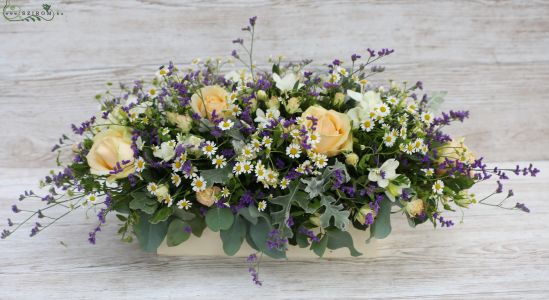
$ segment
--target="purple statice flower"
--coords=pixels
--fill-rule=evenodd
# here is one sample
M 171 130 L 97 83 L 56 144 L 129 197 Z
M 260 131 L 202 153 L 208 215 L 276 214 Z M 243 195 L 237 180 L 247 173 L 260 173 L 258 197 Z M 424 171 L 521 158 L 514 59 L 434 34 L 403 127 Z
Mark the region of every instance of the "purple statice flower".
M 9 230 L 5 229 L 4 229 L 1 234 L 0 237 L 2 239 L 4 239 L 8 237 L 11 233 Z
M 367 49 L 367 50 L 369 54 L 370 57 L 375 57 L 376 55 L 376 53 L 374 49 L 368 48 Z
M 343 185 L 345 186 L 341 186 L 340 190 L 344 192 L 347 196 L 352 197 L 354 197 L 356 193 L 356 192 L 355 188 L 351 185 Z
M 40 223 L 36 222 L 34 227 L 31 230 L 30 237 L 32 237 L 36 235 L 40 230 L 40 226 L 41 228 L 42 226 Z
M 17 213 L 21 212 L 21 210 L 17 207 L 18 206 L 14 204 L 13 206 L 12 204 L 11 210 L 12 208 L 12 212 Z
M 94 116 L 88 121 L 84 121 L 86 122 L 81 123 L 80 127 L 78 127 L 74 124 L 71 125 L 71 127 L 74 133 L 78 135 L 83 135 L 85 131 L 89 129 L 95 122 L 96 121 L 96 117 Z
M 365 225 L 370 225 L 374 223 L 374 218 L 372 213 L 368 213 L 365 217 Z
M 103 208 L 104 209 L 101 209 L 97 215 L 97 217 L 99 221 L 101 224 L 105 224 L 106 222 L 106 220 L 107 210 Z
M 524 212 L 529 213 L 530 211 L 530 209 L 526 207 L 524 203 L 519 203 L 517 202 L 515 206 L 515 208 L 516 208 Z
M 238 206 L 241 207 L 246 207 L 250 205 L 255 202 L 255 200 L 252 192 L 248 190 L 246 190 L 240 198 L 239 201 Z
M 248 269 L 249 272 L 252 277 L 252 281 L 257 285 L 261 287 L 262 283 L 259 279 L 259 274 L 254 266 L 255 262 L 256 264 L 257 258 L 256 254 L 251 254 L 253 255 L 248 256 L 246 260 L 250 265 Z
M 502 193 L 503 191 L 503 186 L 499 180 L 498 179 L 497 184 L 498 186 L 496 190 L 496 193 Z
M 284 169 L 286 165 L 283 159 L 282 159 L 278 157 L 275 160 L 275 165 L 277 169 Z
M 341 189 L 342 186 L 345 181 L 345 175 L 343 171 L 339 169 L 336 169 L 333 173 L 334 180 L 333 184 L 333 188 L 336 189 Z
M 8 225 L 10 227 L 12 227 L 14 224 L 10 218 L 7 219 Z
M 233 40 L 232 39 L 232 43 L 237 44 L 241 44 L 241 45 L 243 44 L 243 40 L 242 38 L 238 38 Z
M 441 216 L 437 213 L 434 213 L 433 216 L 434 219 L 439 221 L 441 225 L 441 227 L 452 227 L 454 224 L 452 220 L 446 220 Z
M 220 151 L 221 155 L 222 155 L 227 159 L 229 159 L 233 157 L 234 155 L 235 157 L 235 151 L 231 148 L 226 148 Z
M 287 220 L 286 219 L 286 224 L 288 227 L 292 227 L 295 223 L 294 224 L 294 220 L 292 216 L 289 216 Z
M 299 230 L 300 233 L 305 235 L 309 238 L 310 238 L 312 242 L 317 242 L 317 244 L 320 240 L 317 235 L 315 235 L 313 231 L 308 229 L 304 227 L 300 227 Z
M 257 18 L 257 16 L 255 16 L 250 18 L 249 19 L 249 23 L 252 27 L 255 26 Z
M 95 227 L 93 231 L 89 232 L 88 241 L 91 244 L 95 245 L 96 243 L 96 236 L 97 232 L 101 231 L 101 224 L 99 224 L 99 225 Z
M 354 62 L 359 59 L 361 58 L 361 56 L 357 54 L 352 54 L 351 56 L 351 60 Z
M 185 231 L 183 232 L 190 233 L 192 232 L 192 227 L 188 225 L 186 225 L 183 230 Z
M 332 63 L 332 64 L 336 66 L 340 66 L 341 65 L 341 61 L 338 59 L 334 59 Z
M 289 240 L 281 236 L 280 231 L 276 229 L 274 229 L 269 232 L 267 240 L 267 245 L 269 249 L 276 249 L 281 250 L 284 248 L 288 241 Z

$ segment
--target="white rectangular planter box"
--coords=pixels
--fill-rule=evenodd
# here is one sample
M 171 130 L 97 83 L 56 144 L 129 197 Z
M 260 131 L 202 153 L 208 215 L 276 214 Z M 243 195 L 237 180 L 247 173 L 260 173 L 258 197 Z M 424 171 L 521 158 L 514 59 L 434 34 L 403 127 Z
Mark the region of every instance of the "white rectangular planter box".
M 185 242 L 175 247 L 168 247 L 165 240 L 163 242 L 157 250 L 157 255 L 168 256 L 220 256 L 227 257 L 223 250 L 222 243 L 219 232 L 213 232 L 206 228 L 200 238 L 193 235 Z M 353 238 L 355 248 L 364 255 L 362 257 L 374 257 L 376 254 L 376 243 L 375 239 L 371 239 L 368 243 L 365 242 L 370 236 L 369 230 L 361 231 L 351 227 L 349 230 Z M 319 258 L 314 252 L 308 248 L 301 248 L 297 246 L 289 246 L 286 256 L 290 259 L 294 258 L 298 259 L 303 258 Z M 327 249 L 323 257 L 330 258 L 344 258 L 351 257 L 349 249 L 345 248 L 334 250 Z M 238 257 L 245 257 L 256 252 L 244 241 L 239 251 L 233 256 Z

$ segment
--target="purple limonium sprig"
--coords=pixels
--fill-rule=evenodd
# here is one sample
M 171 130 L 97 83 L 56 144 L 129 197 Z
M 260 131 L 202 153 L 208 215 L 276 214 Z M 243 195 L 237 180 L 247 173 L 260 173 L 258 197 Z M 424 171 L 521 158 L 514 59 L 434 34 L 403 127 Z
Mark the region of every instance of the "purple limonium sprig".
M 288 239 L 281 236 L 281 234 L 279 230 L 278 229 L 274 229 L 269 232 L 267 240 L 267 247 L 270 249 L 276 249 L 280 250 L 284 249 L 286 244 L 288 243 Z
M 259 261 L 256 254 L 255 253 L 250 255 L 246 258 L 246 261 L 249 265 L 248 271 L 252 277 L 252 281 L 257 285 L 261 287 L 262 283 L 259 279 L 259 271 L 258 273 L 259 265 Z
M 447 220 L 442 217 L 442 216 L 437 213 L 434 213 L 433 216 L 434 219 L 440 222 L 442 228 L 443 227 L 452 227 L 454 224 L 452 220 Z
M 315 235 L 313 231 L 308 229 L 304 227 L 300 227 L 299 230 L 300 233 L 305 235 L 313 242 L 317 242 L 317 244 L 320 240 L 319 238 L 316 234 Z

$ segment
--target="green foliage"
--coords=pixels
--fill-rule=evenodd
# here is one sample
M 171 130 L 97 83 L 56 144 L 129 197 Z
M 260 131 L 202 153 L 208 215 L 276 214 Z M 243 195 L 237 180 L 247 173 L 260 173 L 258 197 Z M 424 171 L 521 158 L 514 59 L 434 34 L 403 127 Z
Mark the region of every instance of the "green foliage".
M 318 176 L 319 177 L 313 177 L 309 179 L 301 179 L 301 182 L 305 184 L 306 186 L 304 190 L 306 192 L 307 192 L 310 198 L 311 199 L 321 195 L 321 194 L 325 192 L 326 187 L 325 186 L 325 181 L 322 177 Z
M 363 255 L 355 249 L 352 237 L 349 232 L 345 231 L 341 231 L 336 229 L 328 229 L 326 232 L 326 236 L 328 237 L 327 248 L 333 250 L 341 248 L 348 248 L 350 252 L 351 256 L 358 256 Z
M 243 241 L 246 235 L 247 228 L 245 219 L 241 216 L 237 216 L 231 227 L 227 230 L 221 230 L 220 235 L 223 242 L 223 250 L 227 255 L 232 256 L 237 253 L 240 248 Z
M 286 255 L 285 251 L 278 249 L 269 249 L 267 245 L 267 241 L 268 235 L 273 229 L 272 225 L 268 223 L 265 219 L 261 218 L 255 226 L 251 226 L 249 232 L 250 237 L 253 242 L 253 244 L 256 248 L 258 250 L 273 258 L 286 258 Z
M 325 211 L 320 215 L 321 228 L 326 228 L 330 226 L 330 222 L 333 217 L 335 226 L 344 232 L 348 228 L 350 211 L 344 209 L 343 204 L 335 204 L 336 200 L 333 196 L 321 196 L 321 200 L 320 204 L 325 207 Z
M 328 236 L 326 235 L 324 235 L 320 240 L 319 242 L 313 242 L 310 249 L 318 256 L 321 257 L 323 256 L 327 247 L 328 241 Z
M 163 206 L 154 213 L 150 220 L 151 223 L 154 224 L 165 221 L 173 214 L 174 210 L 173 206 L 171 207 Z
M 270 212 L 273 219 L 273 225 L 277 225 L 283 236 L 290 237 L 290 239 L 293 235 L 292 229 L 288 226 L 287 221 L 289 219 L 291 207 L 293 202 L 302 202 L 308 199 L 308 195 L 305 193 L 299 190 L 300 186 L 299 182 L 292 182 L 289 187 L 289 193 L 281 196 L 279 196 L 270 200 L 271 203 L 276 204 L 282 206 L 281 210 Z
M 234 220 L 234 216 L 229 208 L 222 208 L 215 206 L 209 210 L 206 214 L 205 220 L 207 225 L 212 231 L 217 232 L 221 230 L 226 230 L 230 228 Z
M 374 222 L 371 227 L 371 236 L 378 239 L 382 239 L 386 237 L 390 234 L 391 230 L 390 216 L 392 203 L 388 199 L 384 198 L 381 202 L 378 214 L 376 217 Z
M 191 227 L 187 223 L 179 219 L 175 219 L 170 222 L 167 232 L 166 239 L 168 247 L 176 246 L 182 243 L 187 240 L 190 236 L 190 232 L 186 231 L 186 227 Z
M 130 194 L 133 199 L 129 204 L 129 208 L 133 210 L 139 210 L 145 213 L 149 214 L 153 214 L 156 210 L 158 206 L 158 201 L 148 196 L 149 195 L 145 192 L 134 192 Z
M 231 174 L 232 168 L 229 166 L 225 166 L 227 167 L 216 169 L 212 169 L 199 171 L 201 175 L 207 183 L 207 186 L 211 186 L 216 183 L 220 184 L 224 184 L 228 181 Z
M 159 246 L 162 242 L 166 235 L 168 224 L 167 222 L 160 222 L 156 224 L 151 224 L 149 221 L 149 217 L 147 214 L 140 212 L 139 215 L 139 219 L 137 223 L 134 227 L 134 232 L 138 239 L 140 245 L 145 251 L 150 252 L 155 252 Z

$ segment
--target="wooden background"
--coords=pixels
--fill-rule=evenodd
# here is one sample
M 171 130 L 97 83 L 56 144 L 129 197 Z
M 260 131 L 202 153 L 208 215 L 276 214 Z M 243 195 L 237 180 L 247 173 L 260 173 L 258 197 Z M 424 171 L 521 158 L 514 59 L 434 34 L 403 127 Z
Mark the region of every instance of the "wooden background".
M 542 176 L 534 180 L 520 178 L 514 186 L 521 202 L 527 202 L 533 211 L 530 215 L 484 207 L 469 209 L 464 223 L 450 230 L 433 230 L 427 225 L 413 231 L 400 221 L 391 237 L 377 243 L 379 256 L 375 258 L 321 261 L 267 262 L 262 268 L 266 287 L 258 289 L 250 285 L 245 263 L 235 258 L 160 258 L 140 252 L 136 246 L 119 243 L 114 233 L 117 224 L 114 220 L 100 236 L 98 245 L 91 247 L 86 244 L 87 232 L 94 226 L 93 214 L 86 220 L 84 211 L 69 217 L 56 228 L 30 240 L 21 233 L 0 244 L 0 299 L 50 299 L 75 298 L 139 299 L 224 298 L 230 297 L 317 298 L 474 298 L 549 298 L 549 261 L 548 206 L 549 177 L 543 174 L 549 167 L 549 120 L 549 1 L 543 1 L 235 1 L 177 1 L 173 0 L 109 1 L 53 1 L 53 8 L 64 12 L 53 21 L 28 24 L 0 21 L 0 219 L 10 216 L 9 207 L 21 191 L 35 186 L 37 181 L 54 163 L 50 149 L 60 135 L 70 131 L 69 124 L 79 122 L 96 112 L 95 94 L 104 91 L 106 82 L 130 82 L 134 79 L 150 79 L 158 66 L 172 60 L 179 65 L 186 65 L 195 57 L 228 55 L 233 48 L 231 40 L 242 35 L 239 29 L 251 15 L 258 15 L 257 63 L 263 64 L 269 55 L 283 54 L 290 60 L 312 58 L 318 67 L 336 58 L 347 59 L 353 53 L 364 53 L 367 47 L 397 49 L 385 62 L 388 71 L 377 80 L 423 80 L 428 91 L 449 91 L 444 109 L 470 109 L 472 118 L 465 123 L 454 126 L 450 132 L 465 135 L 471 148 L 491 161 L 540 161 Z M 39 7 L 43 1 L 16 1 L 11 2 L 25 8 Z M 489 193 L 494 187 L 487 184 L 478 188 L 480 193 Z

